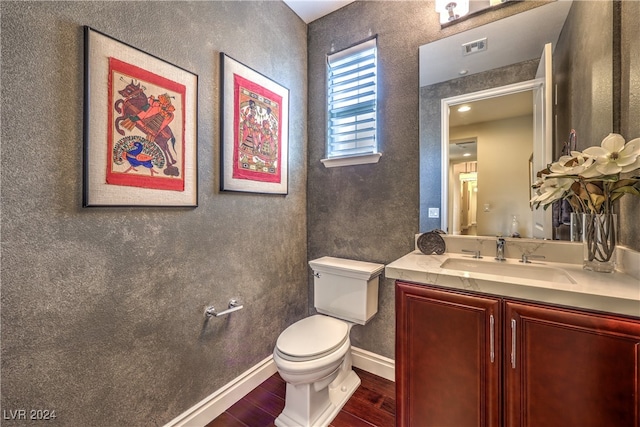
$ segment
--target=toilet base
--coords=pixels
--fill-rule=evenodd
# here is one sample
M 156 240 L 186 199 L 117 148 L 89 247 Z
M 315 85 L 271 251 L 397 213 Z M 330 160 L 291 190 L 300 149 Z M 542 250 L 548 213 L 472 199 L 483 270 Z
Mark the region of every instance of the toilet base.
M 348 373 L 342 372 L 340 376 L 324 390 L 318 393 L 314 393 L 311 389 L 314 384 L 308 384 L 300 386 L 293 386 L 287 382 L 287 396 L 285 408 L 281 414 L 276 418 L 275 423 L 276 427 L 326 427 L 337 415 L 362 382 L 354 371 L 350 369 Z M 326 401 L 319 404 L 326 407 L 314 419 L 302 420 L 300 418 L 299 410 L 294 410 L 291 406 L 291 400 L 307 401 L 318 398 Z M 295 395 L 294 399 L 289 398 Z

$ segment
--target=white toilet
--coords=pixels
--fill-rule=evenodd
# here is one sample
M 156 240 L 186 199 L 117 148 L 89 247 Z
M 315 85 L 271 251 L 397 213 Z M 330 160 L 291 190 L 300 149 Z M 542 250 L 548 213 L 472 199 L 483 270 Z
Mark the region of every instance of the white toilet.
M 274 361 L 281 376 L 286 382 L 285 408 L 275 421 L 277 427 L 325 427 L 332 421 L 360 384 L 360 379 L 352 369 L 350 331 L 354 324 L 365 324 L 377 313 L 379 276 L 385 265 L 330 257 L 324 257 L 308 262 L 314 272 L 314 305 L 319 314 L 298 321 L 283 331 L 278 338 L 273 355 Z

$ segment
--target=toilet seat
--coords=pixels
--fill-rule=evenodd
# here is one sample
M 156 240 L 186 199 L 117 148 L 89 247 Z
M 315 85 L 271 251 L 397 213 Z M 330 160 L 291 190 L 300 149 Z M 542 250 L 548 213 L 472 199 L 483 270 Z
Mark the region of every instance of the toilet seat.
M 314 315 L 301 320 L 291 325 L 281 333 L 277 340 L 276 346 L 276 350 L 279 356 L 286 360 L 293 361 L 306 361 L 320 358 L 335 351 L 343 345 L 349 338 L 349 326 L 346 322 L 330 317 L 322 315 Z

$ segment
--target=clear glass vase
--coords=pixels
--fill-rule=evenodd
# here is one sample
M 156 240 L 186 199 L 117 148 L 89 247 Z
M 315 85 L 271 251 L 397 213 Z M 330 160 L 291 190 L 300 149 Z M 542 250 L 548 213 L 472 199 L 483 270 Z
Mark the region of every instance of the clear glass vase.
M 584 214 L 582 219 L 583 221 L 583 229 L 582 238 L 584 250 L 584 255 L 583 268 L 587 270 L 610 273 L 614 271 L 616 266 L 615 259 L 617 220 L 617 214 Z
M 570 241 L 575 242 L 582 242 L 583 226 L 584 221 L 583 218 L 584 214 L 580 213 L 572 212 L 570 215 Z

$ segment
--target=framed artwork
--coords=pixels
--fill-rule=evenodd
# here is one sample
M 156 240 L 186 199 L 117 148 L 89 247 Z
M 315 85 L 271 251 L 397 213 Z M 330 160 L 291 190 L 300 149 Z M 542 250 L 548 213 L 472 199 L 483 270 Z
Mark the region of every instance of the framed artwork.
M 85 81 L 83 206 L 197 206 L 198 171 L 197 166 L 197 102 L 198 80 L 197 75 L 116 40 L 89 27 L 85 27 Z
M 289 90 L 261 74 L 249 68 L 225 54 L 221 52 L 221 85 L 222 89 L 221 106 L 221 190 L 226 191 L 233 191 L 278 194 L 288 194 L 288 150 Z

